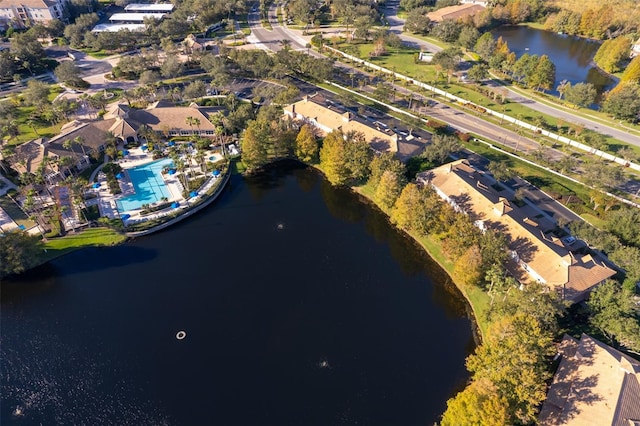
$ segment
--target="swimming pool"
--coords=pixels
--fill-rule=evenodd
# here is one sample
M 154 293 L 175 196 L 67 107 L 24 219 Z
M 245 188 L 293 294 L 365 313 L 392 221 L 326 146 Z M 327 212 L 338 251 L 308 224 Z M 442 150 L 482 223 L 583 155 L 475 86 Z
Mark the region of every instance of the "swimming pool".
M 164 159 L 125 170 L 135 190 L 135 194 L 122 198 L 116 201 L 117 208 L 119 212 L 123 212 L 138 209 L 144 204 L 150 204 L 159 201 L 164 197 L 170 197 L 170 194 L 162 176 L 161 171 L 164 167 L 171 166 L 174 162 L 170 159 Z

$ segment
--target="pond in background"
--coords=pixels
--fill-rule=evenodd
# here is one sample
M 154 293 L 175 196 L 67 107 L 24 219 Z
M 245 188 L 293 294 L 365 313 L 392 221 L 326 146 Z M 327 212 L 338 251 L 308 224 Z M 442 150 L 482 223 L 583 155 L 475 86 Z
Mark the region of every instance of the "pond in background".
M 390 225 L 385 215 L 346 189 L 334 188 L 316 171 L 295 165 L 281 165 L 251 179 L 234 176 L 223 196 L 206 210 L 167 230 L 117 246 L 76 251 L 18 279 L 3 282 L 1 290 L 1 424 L 8 425 L 68 424 L 205 425 L 426 425 L 435 423 L 446 407 L 446 400 L 463 387 L 468 377 L 463 360 L 475 348 L 465 303 L 442 269 L 408 238 Z M 179 330 L 187 332 L 183 340 L 175 339 Z
M 592 60 L 600 45 L 599 42 L 581 38 L 532 28 L 524 26 L 510 26 L 497 28 L 492 33 L 496 39 L 501 36 L 508 44 L 509 48 L 519 57 L 525 53 L 540 55 L 547 54 L 556 67 L 556 82 L 552 93 L 558 95 L 555 89 L 561 81 L 566 80 L 573 84 L 581 82 L 592 83 L 600 93 L 601 92 L 614 86 L 615 80 L 598 70 L 594 65 Z

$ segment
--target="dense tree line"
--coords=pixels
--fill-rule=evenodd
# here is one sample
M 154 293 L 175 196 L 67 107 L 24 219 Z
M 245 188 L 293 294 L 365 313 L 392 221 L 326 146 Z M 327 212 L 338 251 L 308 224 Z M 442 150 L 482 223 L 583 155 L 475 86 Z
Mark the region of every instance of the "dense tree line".
M 562 9 L 555 11 L 548 16 L 545 23 L 546 28 L 552 31 L 598 39 L 607 39 L 614 38 L 622 34 L 634 34 L 640 27 L 640 16 L 633 2 L 623 2 L 611 3 L 603 2 L 595 7 L 589 7 L 585 8 L 583 4 L 576 4 L 576 9 Z
M 49 64 L 46 59 L 42 46 L 38 40 L 38 30 L 43 27 L 39 27 L 20 33 L 15 32 L 10 40 L 10 46 L 9 50 L 4 50 L 0 52 L 0 81 L 18 80 L 27 76 L 38 74 L 48 69 Z

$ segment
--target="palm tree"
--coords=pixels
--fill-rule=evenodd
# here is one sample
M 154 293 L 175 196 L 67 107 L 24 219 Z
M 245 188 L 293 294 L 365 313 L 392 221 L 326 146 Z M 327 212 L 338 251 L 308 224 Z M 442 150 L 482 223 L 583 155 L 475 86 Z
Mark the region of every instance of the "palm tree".
M 85 141 L 83 137 L 79 136 L 78 136 L 73 139 L 73 143 L 79 145 L 81 148 L 84 156 L 86 156 L 85 148 L 84 147 L 84 143 Z
M 559 94 L 559 98 L 561 101 L 566 91 L 571 85 L 571 83 L 570 82 L 566 80 L 562 80 L 559 84 L 556 90 L 557 90 Z
M 199 118 L 191 116 L 187 116 L 185 120 L 186 124 L 190 126 L 191 132 L 192 136 L 193 134 L 193 126 L 197 126 L 199 129 L 201 122 Z

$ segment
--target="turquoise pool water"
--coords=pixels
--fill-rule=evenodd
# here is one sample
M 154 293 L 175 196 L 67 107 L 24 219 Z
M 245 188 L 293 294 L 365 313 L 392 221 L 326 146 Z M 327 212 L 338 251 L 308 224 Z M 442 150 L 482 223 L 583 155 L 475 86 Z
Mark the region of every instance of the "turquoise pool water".
M 164 197 L 168 198 L 170 194 L 161 174 L 162 169 L 167 166 L 171 166 L 173 163 L 171 159 L 164 159 L 125 170 L 135 189 L 135 194 L 120 199 L 116 201 L 118 212 L 123 212 L 138 209 L 144 204 L 150 204 L 159 201 Z

